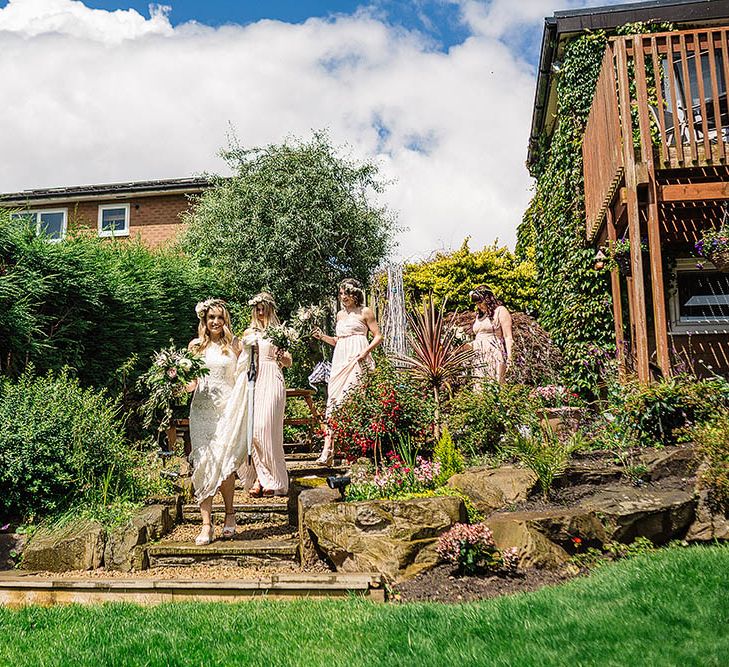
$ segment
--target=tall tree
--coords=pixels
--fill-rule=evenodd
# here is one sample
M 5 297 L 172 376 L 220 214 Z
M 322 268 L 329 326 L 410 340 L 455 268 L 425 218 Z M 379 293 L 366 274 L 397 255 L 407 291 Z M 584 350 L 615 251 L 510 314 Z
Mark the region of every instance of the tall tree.
M 240 300 L 262 289 L 270 290 L 275 296 L 285 317 L 298 305 L 317 302 L 335 293 L 337 283 L 344 277 L 355 277 L 365 282 L 388 254 L 393 244 L 394 220 L 387 210 L 373 202 L 373 197 L 384 189 L 376 165 L 368 161 L 360 162 L 342 156 L 331 144 L 326 133 L 316 132 L 309 141 L 289 140 L 281 144 L 252 149 L 231 146 L 221 154 L 234 172 L 233 178 L 215 178 L 213 187 L 200 196 L 186 219 L 189 224 L 182 243 L 187 252 L 209 262 L 218 269 Z

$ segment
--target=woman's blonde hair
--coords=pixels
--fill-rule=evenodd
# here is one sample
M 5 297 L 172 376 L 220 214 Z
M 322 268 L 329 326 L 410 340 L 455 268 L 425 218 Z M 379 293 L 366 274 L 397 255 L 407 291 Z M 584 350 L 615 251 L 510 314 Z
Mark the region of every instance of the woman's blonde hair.
M 263 330 L 270 325 L 276 325 L 281 324 L 276 313 L 276 304 L 272 295 L 267 292 L 260 292 L 247 302 L 253 307 L 251 315 L 251 320 L 250 329 Z M 264 305 L 264 314 L 265 322 L 257 316 L 256 307 L 259 303 Z
M 216 308 L 222 311 L 224 323 L 223 326 L 223 332 L 220 340 L 221 350 L 225 355 L 230 347 L 231 349 L 234 338 L 232 331 L 230 315 L 223 300 L 215 298 L 211 298 L 197 304 L 195 310 L 199 320 L 198 327 L 198 337 L 196 342 L 193 347 L 194 351 L 201 353 L 209 346 L 212 341 L 207 326 L 207 317 L 210 310 Z

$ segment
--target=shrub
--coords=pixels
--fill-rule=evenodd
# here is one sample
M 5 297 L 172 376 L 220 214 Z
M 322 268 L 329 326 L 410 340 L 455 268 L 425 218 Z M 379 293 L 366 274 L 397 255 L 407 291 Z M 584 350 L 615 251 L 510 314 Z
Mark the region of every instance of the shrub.
M 382 452 L 394 451 L 402 438 L 409 438 L 416 446 L 432 439 L 434 412 L 433 403 L 416 383 L 405 374 L 396 370 L 385 357 L 378 355 L 376 369 L 364 377 L 363 382 L 352 389 L 331 416 L 329 422 L 336 448 L 352 459 L 362 456 L 382 456 Z
M 459 447 L 472 457 L 485 453 L 491 453 L 496 450 L 508 427 L 515 427 L 524 423 L 535 423 L 536 414 L 534 401 L 530 397 L 530 388 L 518 385 L 500 385 L 496 383 L 485 383 L 480 391 L 465 389 L 460 392 L 449 402 L 447 421 Z
M 105 395 L 79 386 L 78 382 L 65 371 L 34 377 L 32 366 L 15 382 L 5 379 L 0 389 L 0 514 L 16 516 L 45 515 L 61 511 L 78 498 L 102 494 L 107 499 L 118 493 L 134 494 L 138 487 L 133 472 L 135 457 L 125 445 L 122 426 Z
M 465 466 L 464 458 L 461 452 L 456 448 L 447 426 L 443 430 L 443 431 L 433 451 L 433 461 L 440 465 L 440 472 L 437 481 L 439 484 L 443 484 L 452 476 L 463 471 Z
M 547 499 L 554 479 L 564 473 L 572 453 L 579 447 L 582 437 L 579 433 L 572 435 L 568 440 L 561 440 L 551 428 L 547 422 L 543 422 L 535 429 L 531 429 L 525 426 L 521 426 L 509 433 L 509 443 L 506 450 L 536 475 L 545 500 Z
M 729 410 L 724 409 L 711 421 L 694 428 L 692 435 L 697 448 L 697 452 L 704 458 L 706 465 L 700 474 L 701 483 L 709 492 L 709 503 L 715 511 L 729 513 Z
M 71 366 L 82 384 L 106 388 L 117 382 L 117 370 L 133 357 L 146 361 L 152 353 L 173 339 L 177 345 L 185 345 L 195 334 L 196 320 L 193 309 L 197 301 L 210 295 L 223 296 L 216 275 L 183 255 L 169 250 L 151 250 L 137 240 L 118 242 L 82 234 L 69 237 L 61 243 L 50 243 L 39 237 L 21 220 L 11 220 L 6 211 L 0 214 L 0 372 L 17 377 L 29 362 L 40 372 Z M 127 386 L 132 386 L 140 367 L 127 363 Z
M 677 377 L 648 385 L 633 384 L 627 387 L 616 409 L 619 426 L 626 432 L 633 434 L 639 443 L 646 446 L 672 444 L 679 439 L 683 427 L 709 419 L 721 407 L 729 405 L 729 383 L 721 378 L 698 380 L 690 376 L 677 376 Z
M 483 523 L 471 525 L 457 523 L 450 530 L 440 536 L 436 548 L 438 554 L 441 558 L 458 566 L 459 573 L 469 575 L 474 574 L 482 569 L 489 571 L 497 571 L 502 568 L 512 571 L 517 567 L 516 549 L 507 549 L 501 552 L 497 549 L 490 529 Z

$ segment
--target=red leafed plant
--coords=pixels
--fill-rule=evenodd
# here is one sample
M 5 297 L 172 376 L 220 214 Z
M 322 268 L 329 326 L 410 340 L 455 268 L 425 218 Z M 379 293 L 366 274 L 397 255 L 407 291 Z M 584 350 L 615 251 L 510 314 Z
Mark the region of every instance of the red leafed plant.
M 448 322 L 444 316 L 445 302 L 438 310 L 430 300 L 425 300 L 421 311 L 416 311 L 408 314 L 410 326 L 408 336 L 412 352 L 411 356 L 398 357 L 398 362 L 433 393 L 435 404 L 436 437 L 439 437 L 441 395 L 444 389 L 450 394 L 454 383 L 463 376 L 473 355 L 472 351 L 464 342 L 462 330 Z

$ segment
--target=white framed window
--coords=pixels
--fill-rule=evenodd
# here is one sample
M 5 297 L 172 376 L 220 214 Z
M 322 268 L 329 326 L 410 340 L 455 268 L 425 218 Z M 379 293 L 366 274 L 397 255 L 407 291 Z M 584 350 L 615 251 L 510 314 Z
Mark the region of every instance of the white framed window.
M 689 258 L 677 260 L 675 271 L 675 285 L 670 297 L 669 305 L 670 321 L 670 333 L 680 335 L 710 333 L 729 333 L 729 273 L 721 273 L 708 261 Z
M 98 211 L 98 232 L 100 237 L 129 236 L 130 204 L 116 204 L 100 205 Z
M 16 219 L 20 218 L 28 220 L 31 224 L 35 225 L 38 236 L 43 235 L 49 242 L 59 242 L 65 238 L 67 230 L 67 219 L 68 215 L 66 207 L 61 209 L 47 209 L 29 210 L 12 214 L 12 217 Z

